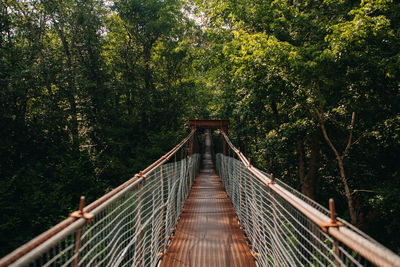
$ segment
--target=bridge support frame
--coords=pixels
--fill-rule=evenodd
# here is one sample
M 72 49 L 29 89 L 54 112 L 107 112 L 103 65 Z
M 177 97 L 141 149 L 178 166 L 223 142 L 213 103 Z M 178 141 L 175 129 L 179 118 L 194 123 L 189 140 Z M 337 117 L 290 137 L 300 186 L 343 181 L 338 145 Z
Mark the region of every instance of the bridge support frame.
M 193 120 L 189 120 L 188 123 L 191 127 L 192 130 L 197 129 L 210 129 L 214 130 L 219 129 L 225 132 L 226 133 L 228 132 L 229 122 L 229 120 L 224 120 L 220 119 L 216 120 L 200 119 L 197 119 L 197 118 Z

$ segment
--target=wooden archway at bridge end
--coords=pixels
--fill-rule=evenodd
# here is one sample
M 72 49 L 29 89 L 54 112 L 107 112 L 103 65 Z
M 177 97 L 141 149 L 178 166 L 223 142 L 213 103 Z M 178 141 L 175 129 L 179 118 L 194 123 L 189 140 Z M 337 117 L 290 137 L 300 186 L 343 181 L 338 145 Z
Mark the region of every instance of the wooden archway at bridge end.
M 229 124 L 229 120 L 224 120 L 220 119 L 216 120 L 198 119 L 193 119 L 195 120 L 189 120 L 188 122 L 191 127 L 192 130 L 197 129 L 211 129 L 213 130 L 220 129 L 226 133 L 227 133 Z

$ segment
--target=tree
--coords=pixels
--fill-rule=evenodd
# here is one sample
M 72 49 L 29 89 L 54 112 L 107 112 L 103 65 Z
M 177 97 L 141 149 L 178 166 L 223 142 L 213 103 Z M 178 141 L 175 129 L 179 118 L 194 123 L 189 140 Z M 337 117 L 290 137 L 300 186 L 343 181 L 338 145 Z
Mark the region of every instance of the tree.
M 399 146 L 388 147 L 382 144 L 383 132 L 393 133 L 398 116 L 399 84 L 398 66 L 399 38 L 395 33 L 400 21 L 394 14 L 400 6 L 393 1 L 257 1 L 197 1 L 200 10 L 199 15 L 204 21 L 204 31 L 212 48 L 208 51 L 209 65 L 206 75 L 212 85 L 221 96 L 215 103 L 220 107 L 215 116 L 232 115 L 231 133 L 255 165 L 284 177 L 286 182 L 300 189 L 303 193 L 325 204 L 328 197 L 338 198 L 338 207 L 352 222 L 384 242 L 390 236 L 377 227 L 381 205 L 393 194 L 382 189 L 380 179 L 395 186 L 398 169 L 389 157 L 380 157 L 373 151 L 386 151 L 390 156 Z M 357 116 L 357 122 L 349 123 L 353 111 Z M 395 144 L 397 139 L 396 133 L 388 143 Z

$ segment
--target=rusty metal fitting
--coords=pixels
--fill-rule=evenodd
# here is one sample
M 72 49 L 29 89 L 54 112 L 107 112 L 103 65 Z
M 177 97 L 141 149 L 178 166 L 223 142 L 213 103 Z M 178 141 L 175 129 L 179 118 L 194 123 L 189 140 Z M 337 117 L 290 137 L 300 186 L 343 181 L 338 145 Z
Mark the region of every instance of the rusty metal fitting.
M 328 232 L 328 228 L 333 227 L 337 227 L 344 226 L 344 224 L 340 222 L 332 223 L 333 222 L 329 222 L 325 223 L 323 223 L 320 225 L 321 229 L 325 232 Z
M 344 224 L 340 222 L 337 221 L 336 217 L 335 208 L 335 204 L 333 198 L 329 199 L 330 218 L 330 221 L 325 223 L 323 223 L 322 222 L 321 227 L 324 232 L 327 232 L 329 227 L 336 227 L 343 226 Z
M 82 195 L 80 199 L 79 210 L 75 211 L 74 212 L 70 214 L 70 217 L 77 219 L 83 218 L 87 220 L 87 223 L 90 223 L 94 217 L 94 214 L 85 212 L 84 209 L 85 199 L 84 195 L 83 197 Z
M 270 176 L 270 181 L 271 179 L 270 184 L 275 184 L 275 178 L 273 173 L 271 173 Z
M 329 205 L 330 213 L 331 223 L 335 223 L 337 222 L 336 218 L 335 205 L 334 201 L 331 197 L 331 199 L 329 199 Z
M 144 181 L 147 177 L 144 173 L 143 175 L 143 171 L 140 171 L 137 175 L 139 176 L 137 177 L 143 178 Z
M 271 172 L 270 177 L 270 182 L 267 182 L 265 183 L 268 188 L 271 184 L 275 184 L 275 179 L 273 174 Z
M 69 217 L 75 218 L 77 219 L 82 218 L 86 219 L 88 224 L 93 220 L 94 216 L 94 214 L 85 212 L 82 212 L 78 210 L 79 211 L 75 211 L 69 215 L 71 216 Z
M 252 167 L 250 159 L 248 159 L 248 163 L 246 167 L 247 168 L 251 168 Z

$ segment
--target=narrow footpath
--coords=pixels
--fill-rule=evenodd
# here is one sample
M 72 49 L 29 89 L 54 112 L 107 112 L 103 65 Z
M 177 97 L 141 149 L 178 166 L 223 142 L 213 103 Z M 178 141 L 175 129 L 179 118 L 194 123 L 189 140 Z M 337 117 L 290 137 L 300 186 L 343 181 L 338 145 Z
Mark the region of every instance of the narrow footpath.
M 221 182 L 220 178 L 215 171 L 211 156 L 211 138 L 209 132 L 206 132 L 206 150 L 203 156 L 203 168 L 196 178 L 188 198 L 185 204 L 176 229 L 175 235 L 163 258 L 161 266 L 166 267 L 188 266 L 205 267 L 216 267 L 222 266 L 226 267 L 237 266 L 255 266 L 255 264 L 249 248 L 245 240 L 244 233 L 239 227 L 231 201 L 227 195 Z

